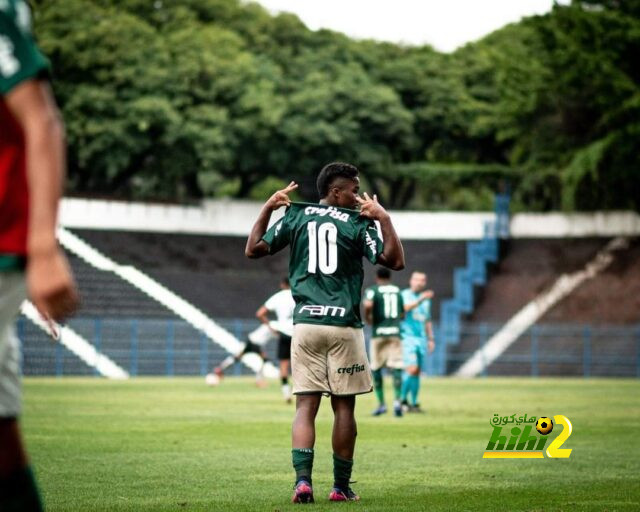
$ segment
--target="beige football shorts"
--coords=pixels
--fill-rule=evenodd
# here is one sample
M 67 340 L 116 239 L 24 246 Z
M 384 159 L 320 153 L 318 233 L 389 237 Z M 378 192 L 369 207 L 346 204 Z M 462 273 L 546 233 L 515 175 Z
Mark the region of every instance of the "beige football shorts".
M 24 274 L 20 272 L 0 272 L 0 418 L 11 418 L 19 415 L 21 408 L 21 388 L 19 343 L 15 331 L 14 325 L 20 306 L 26 295 Z
M 331 326 L 308 324 L 295 324 L 293 333 L 291 351 L 292 378 L 294 382 L 293 394 L 301 394 L 322 393 L 339 396 L 347 396 L 372 392 L 372 380 L 370 368 L 366 353 L 364 336 L 361 328 Z
M 401 369 L 404 367 L 403 362 L 403 356 L 402 343 L 400 338 L 396 336 L 386 336 L 384 337 L 375 337 L 371 339 L 370 344 L 371 369 L 375 371 L 385 367 L 392 369 Z

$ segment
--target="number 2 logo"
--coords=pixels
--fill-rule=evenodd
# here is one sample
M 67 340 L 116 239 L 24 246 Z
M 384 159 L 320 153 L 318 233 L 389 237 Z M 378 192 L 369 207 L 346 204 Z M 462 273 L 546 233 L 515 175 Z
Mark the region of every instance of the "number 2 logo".
M 573 450 L 571 449 L 561 449 L 560 447 L 570 436 L 572 432 L 572 425 L 568 418 L 563 415 L 554 415 L 554 422 L 563 426 L 563 430 L 553 441 L 547 448 L 546 453 L 547 457 L 554 458 L 568 458 Z

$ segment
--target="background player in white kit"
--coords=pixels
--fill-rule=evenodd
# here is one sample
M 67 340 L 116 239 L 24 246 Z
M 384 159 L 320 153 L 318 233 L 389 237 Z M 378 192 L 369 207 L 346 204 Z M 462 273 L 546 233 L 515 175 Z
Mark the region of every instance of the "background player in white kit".
M 288 278 L 284 277 L 280 283 L 280 290 L 269 298 L 256 312 L 256 316 L 264 325 L 269 325 L 276 335 L 279 337 L 278 344 L 277 356 L 279 360 L 282 391 L 283 396 L 286 402 L 290 403 L 292 399 L 291 390 L 288 381 L 291 353 L 291 336 L 293 332 L 293 314 L 295 306 L 295 302 L 292 295 Z M 275 314 L 277 323 L 277 327 L 270 324 L 269 317 L 270 312 Z
M 281 290 L 269 298 L 256 312 L 256 317 L 260 319 L 263 324 L 248 334 L 247 339 L 240 351 L 234 355 L 228 355 L 214 370 L 214 374 L 219 378 L 223 378 L 225 370 L 233 364 L 241 360 L 242 356 L 249 353 L 255 353 L 262 359 L 262 363 L 256 374 L 256 385 L 265 386 L 263 375 L 264 367 L 270 360 L 265 350 L 266 344 L 276 336 L 280 336 L 278 351 L 278 356 L 281 360 L 286 356 L 285 376 L 288 375 L 291 335 L 293 331 L 293 310 L 295 306 L 289 286 L 288 278 L 284 278 L 281 282 Z M 288 402 L 292 399 L 288 383 L 283 381 L 283 394 Z M 277 320 L 269 320 L 268 315 L 270 311 L 275 312 Z M 215 382 L 210 380 L 211 376 L 207 376 L 207 382 Z

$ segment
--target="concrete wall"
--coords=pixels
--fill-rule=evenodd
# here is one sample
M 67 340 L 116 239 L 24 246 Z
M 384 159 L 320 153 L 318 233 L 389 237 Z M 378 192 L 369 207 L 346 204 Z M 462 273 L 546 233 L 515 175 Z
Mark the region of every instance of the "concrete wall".
M 182 206 L 144 203 L 64 198 L 60 210 L 60 222 L 64 227 L 73 228 L 220 235 L 247 236 L 262 205 L 258 202 L 229 200 L 213 200 L 203 202 L 201 206 Z M 541 238 L 635 236 L 640 235 L 640 215 L 634 212 L 599 212 L 588 214 L 545 213 L 541 214 L 515 214 L 511 220 L 511 236 L 515 238 Z M 470 240 L 482 238 L 485 223 L 495 219 L 494 213 L 429 212 L 392 211 L 392 219 L 401 238 L 412 240 Z M 272 221 L 277 219 L 284 213 L 283 208 L 273 214 Z

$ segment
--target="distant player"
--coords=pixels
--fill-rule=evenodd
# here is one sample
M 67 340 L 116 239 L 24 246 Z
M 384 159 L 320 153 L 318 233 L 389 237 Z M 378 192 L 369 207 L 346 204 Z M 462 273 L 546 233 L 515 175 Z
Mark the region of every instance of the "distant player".
M 280 290 L 269 298 L 256 312 L 256 316 L 264 325 L 270 325 L 268 313 L 275 313 L 279 330 L 272 328 L 279 339 L 277 356 L 279 360 L 280 368 L 280 373 L 283 397 L 287 403 L 291 403 L 291 392 L 288 380 L 290 363 L 291 345 L 291 337 L 293 330 L 293 313 L 295 305 L 292 295 L 288 278 L 286 277 L 280 281 Z
M 297 475 L 293 503 L 313 503 L 312 476 L 315 436 L 315 420 L 323 393 L 330 396 L 334 415 L 332 440 L 334 473 L 334 486 L 329 496 L 330 501 L 350 501 L 360 499 L 350 486 L 356 436 L 355 395 L 370 392 L 373 388 L 366 354 L 360 311 L 363 275 L 362 258 L 397 270 L 404 267 L 403 249 L 387 213 L 374 197 L 359 198 L 359 172 L 352 164 L 332 163 L 322 169 L 317 180 L 320 204 L 291 203 L 287 194 L 297 188 L 295 182 L 275 193 L 264 205 L 248 239 L 245 254 L 252 259 L 275 253 L 290 245 L 289 277 L 296 306 L 291 358 L 296 410 L 292 431 L 292 462 Z M 285 216 L 266 231 L 272 212 L 287 205 Z M 379 220 L 384 243 L 380 238 L 373 219 Z
M 259 369 L 256 373 L 256 385 L 260 387 L 266 386 L 264 379 L 264 367 L 270 360 L 264 348 L 269 341 L 274 338 L 273 330 L 267 325 L 263 324 L 248 334 L 247 340 L 241 349 L 237 354 L 227 356 L 218 366 L 214 368 L 214 374 L 221 379 L 224 377 L 224 371 L 235 363 L 240 361 L 245 354 L 254 353 L 258 355 L 261 359 L 261 365 Z
M 402 291 L 402 296 L 404 304 L 405 317 L 401 324 L 401 332 L 405 370 L 402 388 L 402 404 L 408 412 L 423 412 L 418 401 L 418 397 L 420 386 L 420 372 L 425 355 L 425 345 L 428 345 L 429 355 L 434 351 L 435 344 L 431 319 L 431 299 L 434 295 L 433 291 L 425 290 L 427 283 L 427 276 L 424 272 L 414 271 L 410 277 L 409 288 Z
M 14 324 L 21 304 L 27 295 L 46 320 L 58 320 L 72 312 L 77 302 L 75 287 L 66 259 L 56 240 L 57 210 L 66 168 L 65 157 L 64 128 L 47 81 L 48 63 L 36 47 L 31 34 L 30 9 L 22 0 L 2 0 L 0 4 L 0 511 L 42 511 L 42 504 L 21 438 L 17 419 L 21 411 L 19 344 L 14 331 Z
M 367 322 L 372 325 L 372 337 L 370 343 L 370 358 L 375 390 L 379 404 L 373 415 L 378 416 L 387 412 L 387 408 L 384 400 L 384 389 L 382 372 L 383 366 L 392 370 L 394 393 L 395 391 L 394 412 L 397 417 L 402 417 L 401 397 L 403 358 L 402 343 L 400 337 L 400 321 L 404 316 L 403 302 L 400 290 L 397 286 L 391 283 L 391 272 L 386 268 L 379 268 L 376 272 L 376 285 L 367 289 L 365 293 L 364 309 Z

